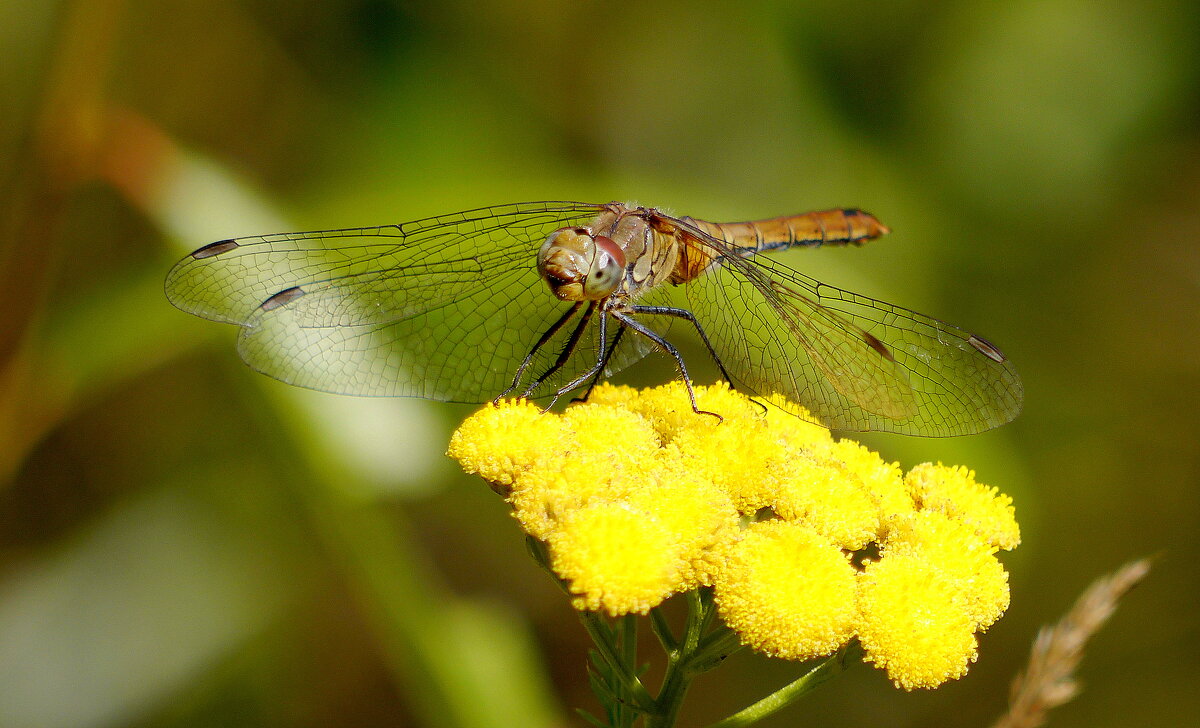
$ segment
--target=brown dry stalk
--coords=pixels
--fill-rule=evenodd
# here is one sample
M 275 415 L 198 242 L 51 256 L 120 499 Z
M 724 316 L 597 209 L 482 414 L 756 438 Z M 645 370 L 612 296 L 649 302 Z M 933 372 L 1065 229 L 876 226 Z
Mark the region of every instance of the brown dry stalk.
M 994 724 L 993 728 L 1034 728 L 1045 723 L 1049 710 L 1070 701 L 1080 689 L 1075 673 L 1088 641 L 1112 615 L 1120 598 L 1145 577 L 1150 567 L 1150 559 L 1141 559 L 1127 564 L 1117 571 L 1094 582 L 1081 596 L 1072 608 L 1058 624 L 1042 629 L 1035 640 L 1027 669 L 1015 679 L 1011 690 L 1009 710 Z

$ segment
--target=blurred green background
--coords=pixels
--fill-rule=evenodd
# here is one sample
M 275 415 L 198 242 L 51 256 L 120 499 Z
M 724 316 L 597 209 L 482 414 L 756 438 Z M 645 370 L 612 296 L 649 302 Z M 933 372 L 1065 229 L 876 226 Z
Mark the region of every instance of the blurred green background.
M 1195 548 L 1200 460 L 1200 9 L 1190 0 L 1154 1 L 608 3 L 494 0 L 294 2 L 275 0 L 16 2 L 0 8 L 0 726 L 544 726 L 577 724 L 570 707 L 596 708 L 585 683 L 586 637 L 558 590 L 533 565 L 503 503 L 480 481 L 458 474 L 442 453 L 451 427 L 472 408 L 409 400 L 360 400 L 294 390 L 249 371 L 236 359 L 233 328 L 196 320 L 166 303 L 161 282 L 172 261 L 206 242 L 237 235 L 390 223 L 489 204 L 538 199 L 634 200 L 717 221 L 763 217 L 833 206 L 863 206 L 893 227 L 894 235 L 860 250 L 791 251 L 788 261 L 825 281 L 921 310 L 988 336 L 1016 362 L 1026 385 L 1025 413 L 1013 424 L 985 435 L 945 441 L 874 435 L 863 440 L 906 467 L 927 459 L 967 464 L 1015 498 L 1026 542 L 1009 557 L 1014 606 L 982 640 L 980 661 L 966 678 L 932 692 L 900 693 L 875 669 L 858 668 L 764 725 L 982 726 L 999 714 L 1038 627 L 1057 618 L 1092 579 L 1132 558 L 1157 553 L 1156 567 L 1086 653 L 1083 696 L 1054 714 L 1054 726 L 1193 726 L 1200 711 Z M 797 676 L 803 668 L 741 653 L 697 684 L 682 725 L 701 725 L 730 713 Z M 652 384 L 670 372 L 662 361 L 634 368 L 626 381 Z

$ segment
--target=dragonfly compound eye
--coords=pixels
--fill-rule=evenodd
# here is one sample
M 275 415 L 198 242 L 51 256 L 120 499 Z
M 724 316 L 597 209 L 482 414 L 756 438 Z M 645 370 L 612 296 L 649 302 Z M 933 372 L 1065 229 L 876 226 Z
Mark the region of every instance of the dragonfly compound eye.
M 614 241 L 605 236 L 596 236 L 593 240 L 594 245 L 592 262 L 583 285 L 584 296 L 590 300 L 597 300 L 608 296 L 619 286 L 625 271 L 625 259 L 623 251 Z

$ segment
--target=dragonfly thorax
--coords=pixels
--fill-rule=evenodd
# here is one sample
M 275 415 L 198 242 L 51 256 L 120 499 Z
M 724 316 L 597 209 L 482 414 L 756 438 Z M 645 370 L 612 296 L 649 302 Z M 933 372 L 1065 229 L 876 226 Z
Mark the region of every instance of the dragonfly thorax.
M 538 255 L 538 271 L 558 299 L 572 301 L 599 300 L 611 295 L 622 282 L 625 272 L 625 255 L 621 248 L 611 239 L 603 235 L 594 235 L 586 228 L 562 228 L 552 233 L 541 246 Z

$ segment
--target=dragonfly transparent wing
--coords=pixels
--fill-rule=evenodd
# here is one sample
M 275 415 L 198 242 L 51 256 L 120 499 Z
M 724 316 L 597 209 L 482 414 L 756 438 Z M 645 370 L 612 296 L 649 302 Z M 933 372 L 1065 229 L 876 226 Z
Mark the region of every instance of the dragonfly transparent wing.
M 537 341 L 571 306 L 553 297 L 536 270 L 536 252 L 547 236 L 560 227 L 589 225 L 604 205 L 567 202 L 541 202 L 491 207 L 391 226 L 252 237 L 214 243 L 193 253 L 171 269 L 166 286 L 170 301 L 187 312 L 242 326 L 238 352 L 250 366 L 282 381 L 322 391 L 364 395 L 415 396 L 448 401 L 478 402 L 492 399 L 506 389 Z M 599 357 L 598 314 L 581 332 L 571 356 L 532 395 L 546 395 L 590 368 Z M 577 315 L 539 349 L 523 377 L 527 382 L 551 369 L 581 319 Z M 637 357 L 623 356 L 619 363 L 628 364 Z
M 737 387 L 757 395 L 779 394 L 810 409 L 822 423 L 835 429 L 884 431 L 923 436 L 951 436 L 981 432 L 1011 421 L 1020 410 L 1024 390 L 1014 368 L 998 351 L 981 338 L 933 318 L 822 283 L 766 256 L 743 257 L 731 252 L 725 244 L 680 221 L 674 221 L 694 243 L 720 250 L 720 265 L 676 290 L 656 289 L 647 293 L 646 302 L 663 301 L 693 311 Z

